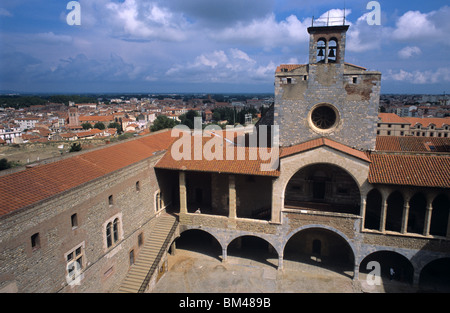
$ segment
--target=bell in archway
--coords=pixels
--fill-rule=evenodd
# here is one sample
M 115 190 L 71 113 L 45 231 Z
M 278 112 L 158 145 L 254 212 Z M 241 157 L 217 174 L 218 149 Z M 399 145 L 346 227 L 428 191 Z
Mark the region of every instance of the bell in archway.
M 319 51 L 318 56 L 323 57 L 324 56 L 323 49 L 324 48 L 319 48 Z
M 335 57 L 335 55 L 334 48 L 330 48 L 329 58 L 330 57 Z

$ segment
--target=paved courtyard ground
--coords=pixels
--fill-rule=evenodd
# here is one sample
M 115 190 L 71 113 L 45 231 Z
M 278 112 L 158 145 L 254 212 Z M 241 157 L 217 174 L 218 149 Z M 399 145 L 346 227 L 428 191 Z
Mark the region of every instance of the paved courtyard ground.
M 389 292 L 417 292 L 409 286 L 398 282 L 383 281 L 379 286 L 367 286 L 365 274 L 360 274 L 360 281 L 353 281 L 352 272 L 338 271 L 317 266 L 313 262 L 309 264 L 295 261 L 284 260 L 284 269 L 281 271 L 276 268 L 279 259 L 270 259 L 258 260 L 233 256 L 229 256 L 224 264 L 219 258 L 188 250 L 177 249 L 175 256 L 169 255 L 168 266 L 169 270 L 157 283 L 152 292 L 157 293 L 349 293 L 376 292 L 380 293 Z

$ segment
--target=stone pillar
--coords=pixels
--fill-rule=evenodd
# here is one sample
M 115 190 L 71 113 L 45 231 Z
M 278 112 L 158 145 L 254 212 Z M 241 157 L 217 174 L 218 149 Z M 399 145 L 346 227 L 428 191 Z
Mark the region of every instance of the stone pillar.
M 179 174 L 179 183 L 180 203 L 180 213 L 182 214 L 186 214 L 187 212 L 187 200 L 186 181 L 186 174 L 184 171 L 180 171 Z
M 366 202 L 366 199 L 367 195 L 361 195 L 361 200 L 360 215 L 362 218 L 361 222 L 360 231 L 362 231 L 364 229 L 365 221 Z
M 281 223 L 281 212 L 284 206 L 284 194 L 281 193 L 282 187 L 281 182 L 277 180 L 273 180 L 272 182 L 272 186 L 271 217 L 271 222 L 274 223 Z
M 409 199 L 405 199 L 403 210 L 402 222 L 401 233 L 405 233 L 407 232 L 407 228 L 409 212 Z
M 423 235 L 427 236 L 430 235 L 430 230 L 432 211 L 432 201 L 429 199 L 427 199 L 427 205 L 425 217 L 424 226 L 424 231 Z
M 235 176 L 233 175 L 229 175 L 229 218 L 235 219 L 237 217 L 236 208 L 236 193 L 235 180 Z
M 353 280 L 356 281 L 359 279 L 359 265 L 357 262 L 354 266 L 354 273 Z
M 227 260 L 227 248 L 222 248 L 222 262 L 226 262 Z
M 380 221 L 380 227 L 379 229 L 381 232 L 385 232 L 386 221 L 387 209 L 387 197 L 382 192 L 382 203 Z
M 278 259 L 278 270 L 283 270 L 283 253 L 280 253 Z
M 176 245 L 174 240 L 171 245 L 171 255 L 174 256 L 176 255 Z

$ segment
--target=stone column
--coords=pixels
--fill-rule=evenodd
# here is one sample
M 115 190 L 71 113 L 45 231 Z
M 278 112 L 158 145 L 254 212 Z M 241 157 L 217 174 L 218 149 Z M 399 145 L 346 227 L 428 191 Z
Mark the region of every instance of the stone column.
M 409 199 L 405 199 L 403 210 L 402 222 L 401 233 L 405 233 L 407 232 L 407 228 L 409 212 Z
M 366 202 L 366 199 L 367 195 L 361 195 L 361 200 L 360 215 L 362 218 L 361 222 L 360 231 L 362 231 L 364 229 L 365 221 Z
M 380 226 L 379 230 L 382 232 L 385 232 L 386 221 L 387 209 L 387 198 L 383 192 L 382 195 L 382 203 L 380 221 Z
M 226 262 L 227 260 L 227 248 L 222 248 L 222 262 Z
M 236 193 L 235 180 L 235 176 L 233 175 L 229 175 L 229 218 L 235 219 L 237 217 L 236 208 Z
M 180 203 L 180 213 L 182 214 L 186 214 L 187 212 L 187 200 L 186 181 L 186 174 L 184 171 L 180 171 L 179 174 L 179 183 Z
M 283 208 L 284 204 L 284 194 L 281 193 L 282 187 L 282 186 L 281 182 L 277 180 L 272 180 L 272 191 L 271 212 L 271 222 L 274 223 L 281 223 L 281 212 Z
M 353 280 L 356 281 L 359 279 L 359 265 L 357 262 L 354 266 L 354 273 Z
M 171 255 L 174 256 L 176 255 L 176 245 L 175 240 L 174 240 L 171 245 Z
M 283 270 L 283 253 L 280 253 L 278 259 L 278 268 L 276 269 L 280 270 Z
M 432 201 L 429 199 L 427 199 L 427 205 L 425 217 L 424 226 L 424 231 L 423 235 L 427 236 L 430 235 L 430 230 L 432 211 Z

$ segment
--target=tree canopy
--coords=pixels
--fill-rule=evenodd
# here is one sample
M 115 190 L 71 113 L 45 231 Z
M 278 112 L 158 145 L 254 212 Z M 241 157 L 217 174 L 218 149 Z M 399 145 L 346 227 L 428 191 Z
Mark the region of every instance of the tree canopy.
M 151 131 L 153 132 L 164 129 L 168 128 L 172 128 L 178 124 L 176 121 L 171 119 L 164 115 L 159 115 L 153 123 L 153 124 L 150 128 Z

